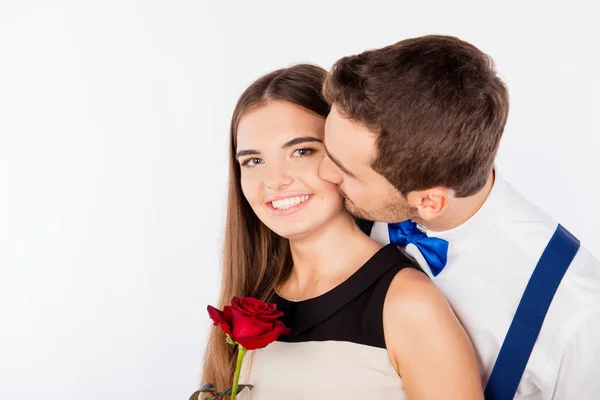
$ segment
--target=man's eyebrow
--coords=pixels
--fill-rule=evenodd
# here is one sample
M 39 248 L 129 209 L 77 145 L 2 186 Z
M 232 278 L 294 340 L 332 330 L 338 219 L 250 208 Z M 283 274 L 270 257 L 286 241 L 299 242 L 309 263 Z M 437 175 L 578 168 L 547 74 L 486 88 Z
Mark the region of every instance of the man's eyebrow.
M 320 143 L 324 142 L 320 139 L 315 137 L 307 136 L 303 136 L 305 137 L 298 137 L 291 140 L 287 142 L 282 145 L 282 149 L 284 149 L 298 144 L 312 142 L 316 142 Z
M 326 148 L 326 154 L 335 165 L 346 174 L 351 177 L 356 178 L 356 176 L 342 165 L 339 161 L 332 156 Z

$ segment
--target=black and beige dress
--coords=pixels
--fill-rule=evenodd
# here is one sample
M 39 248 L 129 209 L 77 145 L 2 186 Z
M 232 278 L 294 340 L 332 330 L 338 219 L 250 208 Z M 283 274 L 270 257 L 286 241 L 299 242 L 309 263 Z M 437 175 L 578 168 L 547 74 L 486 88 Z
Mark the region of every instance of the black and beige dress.
M 358 270 L 343 283 L 324 294 L 309 300 L 294 302 L 277 295 L 272 300 L 284 314 L 282 320 L 292 331 L 265 348 L 247 353 L 240 382 L 254 385 L 254 390 L 241 392 L 237 399 L 267 400 L 344 399 L 387 399 L 403 400 L 407 398 L 401 380 L 392 365 L 386 349 L 382 316 L 384 301 L 390 284 L 397 273 L 405 267 L 419 268 L 392 243 L 381 249 Z

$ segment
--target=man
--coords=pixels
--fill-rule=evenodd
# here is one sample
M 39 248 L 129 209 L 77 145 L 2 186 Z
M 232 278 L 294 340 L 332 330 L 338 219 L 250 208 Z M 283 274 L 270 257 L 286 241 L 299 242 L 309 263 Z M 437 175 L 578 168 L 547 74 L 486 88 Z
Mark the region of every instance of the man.
M 329 157 L 324 160 L 320 172 L 322 177 L 338 185 L 349 211 L 365 220 L 386 222 L 363 227 L 379 242 L 403 245 L 445 294 L 475 346 L 488 399 L 600 399 L 600 381 L 596 367 L 600 359 L 600 263 L 566 230 L 537 207 L 519 195 L 495 170 L 494 161 L 507 119 L 509 104 L 507 88 L 497 76 L 491 59 L 475 47 L 454 37 L 427 36 L 405 40 L 387 47 L 343 58 L 335 64 L 325 84 L 324 95 L 333 107 L 326 123 L 325 142 Z

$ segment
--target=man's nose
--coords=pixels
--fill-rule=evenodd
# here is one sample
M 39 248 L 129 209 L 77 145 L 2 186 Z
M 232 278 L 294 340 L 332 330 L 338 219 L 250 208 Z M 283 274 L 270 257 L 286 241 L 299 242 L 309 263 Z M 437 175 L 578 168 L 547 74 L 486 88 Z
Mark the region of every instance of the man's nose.
M 341 184 L 343 180 L 343 177 L 339 169 L 331 160 L 328 156 L 324 156 L 319 167 L 319 174 L 322 179 L 329 181 L 337 185 Z

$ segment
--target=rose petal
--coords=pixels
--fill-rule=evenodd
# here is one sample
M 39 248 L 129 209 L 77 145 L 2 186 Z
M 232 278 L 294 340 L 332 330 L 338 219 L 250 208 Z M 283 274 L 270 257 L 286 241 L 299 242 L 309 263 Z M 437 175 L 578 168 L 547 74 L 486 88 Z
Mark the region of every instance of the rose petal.
M 277 311 L 277 307 L 275 304 L 271 304 L 265 303 L 253 298 L 244 298 L 240 299 L 236 298 L 232 298 L 232 307 L 238 311 L 243 314 L 248 315 L 260 316 L 264 320 L 273 320 L 278 318 L 282 316 L 284 312 Z
M 264 312 L 260 309 L 261 308 L 255 306 L 252 304 L 247 302 L 242 299 L 239 302 L 234 305 L 234 307 L 245 312 L 247 312 L 253 314 L 260 314 Z
M 253 315 L 267 315 L 277 313 L 277 308 L 275 304 L 266 303 L 254 298 L 250 297 L 245 297 L 241 299 L 234 297 L 231 303 L 233 307 L 246 314 Z
M 251 307 L 259 309 L 266 309 L 270 306 L 268 304 L 261 301 L 257 299 L 251 297 L 247 297 L 240 300 L 241 303 L 246 305 L 249 307 Z
M 237 342 L 238 339 L 262 335 L 271 330 L 274 324 L 258 320 L 258 319 L 253 316 L 249 316 L 238 312 L 234 309 L 232 312 L 233 318 L 231 323 L 233 331 L 232 335 Z
M 284 335 L 290 333 L 291 331 L 290 329 L 285 327 L 281 321 L 276 321 L 276 322 L 272 330 L 263 335 L 249 338 L 244 338 L 236 341 L 247 350 L 252 350 L 266 347 L 269 344 L 275 341 L 280 335 Z
M 253 315 L 256 313 L 252 311 L 254 310 L 247 309 L 243 304 L 241 300 L 235 297 L 233 297 L 231 303 L 231 307 L 246 315 Z
M 232 324 L 234 307 L 233 309 L 231 306 L 225 306 L 223 310 L 224 320 L 230 324 Z
M 225 321 L 224 316 L 222 311 L 217 309 L 212 306 L 208 305 L 207 308 L 208 313 L 210 317 L 213 321 L 215 325 L 219 324 L 220 322 Z
M 230 324 L 226 321 L 225 313 L 209 305 L 207 308 L 210 317 L 213 321 L 215 326 L 219 326 L 225 333 L 231 335 L 231 329 Z
M 283 316 L 283 312 L 278 311 L 273 313 L 267 314 L 255 314 L 256 317 L 262 319 L 260 320 L 268 321 L 272 321 L 277 319 Z

